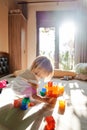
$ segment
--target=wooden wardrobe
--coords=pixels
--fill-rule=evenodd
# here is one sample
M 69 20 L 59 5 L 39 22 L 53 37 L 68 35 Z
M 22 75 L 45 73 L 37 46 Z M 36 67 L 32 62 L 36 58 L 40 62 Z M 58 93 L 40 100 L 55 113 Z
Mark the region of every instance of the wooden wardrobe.
M 10 69 L 10 73 L 12 73 L 17 70 L 24 69 L 26 69 L 27 65 L 27 21 L 25 17 L 24 17 L 22 13 L 11 13 L 13 14 L 9 14 L 8 21 L 8 26 L 9 34 L 8 32 L 9 36 L 8 34 L 9 40 L 9 61 Z

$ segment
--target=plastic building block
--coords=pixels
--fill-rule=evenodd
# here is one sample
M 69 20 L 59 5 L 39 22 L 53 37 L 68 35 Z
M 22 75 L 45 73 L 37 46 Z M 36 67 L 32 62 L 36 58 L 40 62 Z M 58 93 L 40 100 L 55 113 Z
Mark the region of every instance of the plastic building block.
M 24 97 L 26 98 L 23 98 L 21 105 L 20 109 L 21 108 L 23 110 L 27 110 L 30 102 L 30 98 L 28 97 Z
M 22 104 L 28 104 L 30 102 L 30 98 L 29 97 L 25 97 L 24 99 L 23 97 Z
M 46 93 L 46 88 L 42 88 L 42 92 Z
M 31 102 L 27 105 L 30 107 L 35 106 L 35 103 L 33 102 Z
M 1 93 L 3 88 L 5 88 L 8 82 L 7 80 L 4 80 L 0 81 L 0 93 Z
M 53 82 L 49 81 L 48 83 L 48 87 L 52 87 L 53 86 Z
M 44 129 L 45 130 L 55 130 L 55 128 L 50 126 L 51 125 L 46 125 Z
M 46 118 L 45 116 L 45 120 L 48 124 L 52 123 L 55 124 L 55 120 L 54 120 L 53 116 L 47 116 Z
M 5 88 L 7 84 L 7 80 L 4 80 L 0 81 L 0 89 Z
M 32 102 L 30 102 L 30 98 L 28 97 L 24 97 L 26 98 L 22 98 L 16 99 L 14 101 L 14 106 L 15 108 L 19 108 L 23 110 L 27 110 L 29 106 L 30 107 L 36 105 Z
M 66 102 L 65 100 L 59 100 L 59 106 L 58 111 L 61 115 L 62 114 L 65 112 Z
M 14 107 L 17 108 L 22 108 L 20 109 L 24 110 L 28 109 L 28 106 L 30 102 L 30 98 L 28 97 L 26 97 L 22 99 L 23 98 L 21 98 L 14 100 Z
M 64 91 L 64 86 L 59 86 L 59 95 L 63 95 Z
M 28 108 L 28 104 L 22 104 L 20 108 L 23 110 L 27 110 Z
M 21 105 L 21 100 L 17 99 L 15 100 L 14 101 L 14 106 L 15 108 L 19 108 Z
M 42 88 L 42 90 L 40 92 L 41 96 L 45 96 L 46 94 L 46 88 Z
M 45 95 L 44 92 L 44 87 L 46 90 L 46 96 L 51 97 L 57 98 L 59 96 L 63 95 L 64 91 L 64 86 L 53 85 L 53 82 L 49 81 L 51 82 L 49 82 L 44 86 L 43 91 L 40 92 L 40 93 L 43 97 Z
M 44 129 L 45 130 L 54 130 L 55 128 L 55 121 L 53 117 L 52 116 L 48 116 L 44 118 L 46 119 L 45 120 L 47 123 Z
M 40 94 L 41 96 L 45 96 L 47 94 L 44 92 L 40 91 Z

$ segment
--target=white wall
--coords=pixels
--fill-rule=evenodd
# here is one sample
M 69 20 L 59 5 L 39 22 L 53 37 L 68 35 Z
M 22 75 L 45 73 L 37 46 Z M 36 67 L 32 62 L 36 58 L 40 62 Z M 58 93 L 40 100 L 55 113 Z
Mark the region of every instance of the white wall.
M 44 3 L 40 4 L 42 3 L 36 4 L 28 4 L 28 25 L 27 32 L 28 30 L 27 35 L 27 42 L 28 48 L 27 46 L 28 50 L 28 66 L 30 66 L 30 64 L 36 56 L 36 44 L 37 41 L 36 37 L 37 39 L 36 28 L 36 11 L 50 11 L 54 10 L 52 11 L 57 10 L 70 10 L 80 7 L 77 2 L 65 2 L 67 3 L 61 2 L 63 3 L 59 3 L 55 2 L 57 3 L 48 3 L 42 4 Z

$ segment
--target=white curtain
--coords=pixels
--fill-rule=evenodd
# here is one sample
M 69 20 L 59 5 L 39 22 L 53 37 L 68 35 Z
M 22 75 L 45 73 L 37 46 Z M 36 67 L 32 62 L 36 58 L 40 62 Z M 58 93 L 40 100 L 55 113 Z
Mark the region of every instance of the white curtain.
M 84 13 L 80 13 L 77 18 L 78 18 L 77 21 L 77 29 L 75 37 L 75 64 L 82 63 L 87 63 L 87 29 L 86 31 L 87 26 L 87 22 L 86 13 L 82 12 Z

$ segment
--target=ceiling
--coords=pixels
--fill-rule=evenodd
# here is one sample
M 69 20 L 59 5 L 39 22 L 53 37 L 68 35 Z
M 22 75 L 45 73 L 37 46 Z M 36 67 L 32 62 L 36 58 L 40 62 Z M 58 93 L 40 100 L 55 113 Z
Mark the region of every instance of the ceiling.
M 87 0 L 14 0 L 19 4 L 24 4 L 25 2 L 25 4 L 29 3 L 27 4 L 32 3 L 45 3 L 58 2 L 78 2 L 78 5 L 80 5 L 87 10 Z
M 79 0 L 16 0 L 17 2 L 21 4 L 22 3 L 39 3 L 52 2 L 66 2 L 77 1 Z

